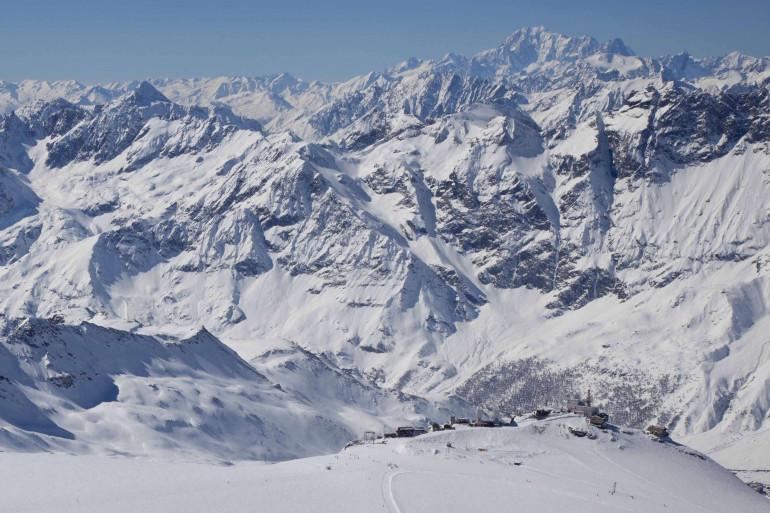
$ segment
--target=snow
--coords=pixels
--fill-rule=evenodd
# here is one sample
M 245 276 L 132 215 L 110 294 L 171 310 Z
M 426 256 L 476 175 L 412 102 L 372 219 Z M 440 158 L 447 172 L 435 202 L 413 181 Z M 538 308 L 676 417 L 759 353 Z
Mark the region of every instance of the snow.
M 565 140 L 560 142 L 552 150 L 552 152 L 579 157 L 585 154 L 586 148 L 591 148 L 597 146 L 597 142 L 598 133 L 595 127 L 590 124 L 595 125 L 595 120 L 593 123 L 589 122 L 584 123 L 575 128 Z
M 626 56 L 615 54 L 603 54 L 599 53 L 591 56 L 586 59 L 591 65 L 604 70 L 615 70 L 625 75 L 632 71 L 640 69 L 644 66 L 643 60 L 634 56 Z
M 4 483 L 3 510 L 16 512 L 49 510 L 86 512 L 107 510 L 115 512 L 160 511 L 193 513 L 207 511 L 334 511 L 338 512 L 383 511 L 406 513 L 430 510 L 458 512 L 476 508 L 505 511 L 511 508 L 547 511 L 589 512 L 598 510 L 645 512 L 668 509 L 682 513 L 695 512 L 770 511 L 770 503 L 728 472 L 680 445 L 655 442 L 636 430 L 595 431 L 598 439 L 576 438 L 568 433 L 569 426 L 586 428 L 583 418 L 556 416 L 540 422 L 524 420 L 519 427 L 485 428 L 459 428 L 455 431 L 430 434 L 411 439 L 393 439 L 355 446 L 333 455 L 269 464 L 242 462 L 216 464 L 143 458 L 115 458 L 53 454 L 0 454 L 0 479 Z M 45 493 L 40 493 L 41 483 L 45 483 Z

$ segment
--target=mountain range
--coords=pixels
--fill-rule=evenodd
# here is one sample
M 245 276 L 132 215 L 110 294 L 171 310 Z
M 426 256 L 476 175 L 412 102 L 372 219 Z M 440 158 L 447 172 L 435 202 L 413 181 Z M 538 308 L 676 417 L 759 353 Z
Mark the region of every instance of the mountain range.
M 539 27 L 517 30 L 499 46 L 471 57 L 449 54 L 439 60 L 412 60 L 334 85 L 287 76 L 147 80 L 86 86 L 76 82 L 0 82 L 0 414 L 2 447 L 143 453 L 172 449 L 214 457 L 278 459 L 328 452 L 360 431 L 472 412 L 478 407 L 515 414 L 541 406 L 557 406 L 588 389 L 614 422 L 639 427 L 656 422 L 731 468 L 761 468 L 770 450 L 770 362 L 764 350 L 770 340 L 770 59 L 734 54 L 701 60 L 685 53 L 657 58 L 639 57 L 618 38 L 603 44 L 588 36 L 569 37 Z

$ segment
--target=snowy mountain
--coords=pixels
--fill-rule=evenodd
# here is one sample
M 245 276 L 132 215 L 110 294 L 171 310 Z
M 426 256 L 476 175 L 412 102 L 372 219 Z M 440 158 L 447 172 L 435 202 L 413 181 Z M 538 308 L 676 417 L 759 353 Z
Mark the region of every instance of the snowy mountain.
M 434 418 L 448 413 L 421 399 L 404 395 L 396 397 L 349 376 L 321 358 L 301 352 L 275 350 L 259 359 L 303 376 L 296 385 L 279 372 L 270 373 L 281 377 L 284 387 L 257 371 L 204 329 L 183 338 L 149 336 L 103 327 L 85 322 L 78 326 L 63 325 L 58 317 L 46 320 L 33 318 L 5 327 L 4 342 L 0 351 L 0 395 L 3 401 L 3 421 L 0 443 L 15 450 L 132 455 L 180 455 L 218 461 L 225 459 L 253 459 L 277 461 L 334 452 L 354 437 L 362 425 L 372 429 L 394 429 L 397 422 L 411 418 L 418 421 L 428 415 Z M 328 386 L 326 397 L 320 397 L 300 387 Z
M 213 455 L 279 459 L 329 451 L 352 433 L 471 410 L 477 405 L 514 412 L 563 401 L 588 389 L 619 424 L 667 423 L 675 436 L 731 462 L 728 447 L 760 447 L 758 454 L 768 455 L 767 329 L 770 294 L 770 72 L 767 59 L 739 55 L 702 59 L 683 54 L 658 58 L 638 57 L 620 39 L 604 43 L 533 28 L 516 31 L 499 47 L 468 57 L 451 54 L 437 61 L 408 60 L 389 69 L 334 84 L 310 83 L 289 76 L 161 80 L 85 86 L 74 82 L 0 82 L 0 256 L 0 312 L 3 316 L 8 406 L 0 406 L 9 447 L 17 440 L 29 447 L 98 447 L 142 454 L 152 450 L 111 446 L 109 433 L 91 428 L 105 420 L 91 410 L 158 408 L 154 416 L 134 416 L 137 430 L 148 429 L 154 447 L 184 439 L 181 449 Z M 231 425 L 265 444 L 260 450 L 219 442 L 237 435 L 192 436 L 190 426 L 210 424 L 205 408 L 192 416 L 174 408 L 164 415 L 156 392 L 126 393 L 148 379 L 177 379 L 171 372 L 147 371 L 143 351 L 102 354 L 87 346 L 116 339 L 159 353 L 187 378 L 198 375 L 228 410 L 271 420 L 275 430 L 260 434 L 248 421 Z M 40 341 L 15 342 L 19 327 L 52 319 L 58 345 L 75 336 L 85 347 L 75 366 L 47 367 L 47 351 L 27 355 Z M 169 352 L 205 325 L 213 346 L 224 344 L 238 352 L 201 368 L 206 352 L 191 362 Z M 308 440 L 291 427 L 319 418 L 325 427 Z M 223 390 L 239 386 L 259 404 L 247 407 Z M 76 377 L 89 364 L 103 377 L 104 385 Z M 277 398 L 286 398 L 286 412 L 262 410 Z M 195 406 L 197 393 L 185 388 L 182 400 Z
M 11 425 L 3 430 L 3 443 L 27 450 L 64 450 L 80 452 L 100 446 L 112 454 L 133 454 L 141 445 L 143 453 L 153 454 L 163 450 L 207 452 L 218 458 L 243 456 L 271 460 L 283 459 L 311 454 L 318 450 L 317 442 L 327 443 L 328 451 L 351 436 L 342 425 L 321 417 L 312 407 L 273 387 L 271 383 L 204 330 L 186 339 L 165 341 L 88 324 L 74 327 L 37 319 L 23 321 L 8 335 L 2 350 L 2 389 L 4 420 Z M 319 428 L 319 419 L 326 432 L 315 443 L 303 445 L 296 432 Z M 83 430 L 83 425 L 93 425 L 94 429 Z

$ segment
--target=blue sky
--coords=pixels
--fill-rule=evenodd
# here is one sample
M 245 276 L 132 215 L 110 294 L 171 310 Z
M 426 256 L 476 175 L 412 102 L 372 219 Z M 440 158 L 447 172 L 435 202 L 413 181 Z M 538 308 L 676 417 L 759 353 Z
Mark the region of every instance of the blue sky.
M 377 2 L 337 0 L 290 0 L 267 2 L 239 0 L 190 1 L 165 0 L 120 2 L 84 0 L 58 1 L 39 0 L 34 2 L 0 1 L 0 79 L 75 79 L 88 83 L 147 77 L 238 75 L 260 75 L 287 71 L 302 78 L 332 81 L 383 68 L 413 56 L 435 59 L 449 52 L 469 54 L 498 45 L 508 34 L 521 27 L 539 25 L 568 35 L 589 34 L 602 41 L 619 36 L 640 55 L 655 56 L 687 50 L 695 56 L 720 55 L 736 50 L 752 55 L 770 55 L 770 0 L 692 1 L 677 0 L 597 1 L 592 2 L 543 0 L 537 1 L 382 0 Z

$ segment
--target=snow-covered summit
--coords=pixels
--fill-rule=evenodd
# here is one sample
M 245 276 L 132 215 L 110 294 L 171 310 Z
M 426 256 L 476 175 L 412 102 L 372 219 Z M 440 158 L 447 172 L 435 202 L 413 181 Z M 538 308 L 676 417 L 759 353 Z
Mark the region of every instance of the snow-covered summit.
M 619 39 L 602 44 L 593 38 L 588 36 L 570 37 L 549 31 L 544 27 L 533 27 L 518 30 L 511 34 L 498 48 L 484 51 L 474 56 L 469 63 L 468 73 L 486 75 L 511 75 L 524 70 L 534 64 L 542 65 L 549 62 L 569 63 L 595 55 L 611 53 L 623 56 L 634 56 L 633 52 Z
M 151 105 L 155 102 L 170 103 L 172 102 L 167 98 L 148 82 L 147 81 L 143 81 L 132 91 L 127 96 L 127 100 L 139 107 L 147 107 Z

